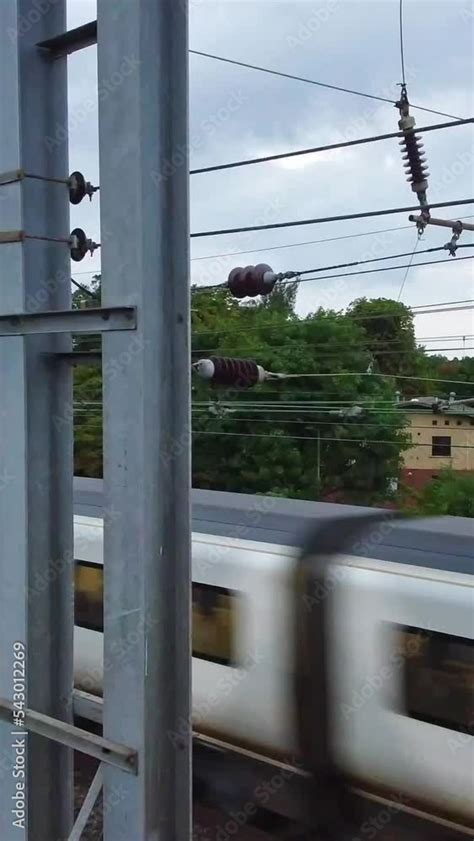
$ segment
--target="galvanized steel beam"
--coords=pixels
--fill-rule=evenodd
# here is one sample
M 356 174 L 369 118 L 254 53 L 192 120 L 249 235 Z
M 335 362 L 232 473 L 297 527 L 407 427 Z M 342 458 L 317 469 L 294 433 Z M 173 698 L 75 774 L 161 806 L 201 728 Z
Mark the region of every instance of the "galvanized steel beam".
M 84 334 L 91 333 L 95 334 L 108 331 L 135 330 L 136 326 L 136 310 L 133 306 L 123 307 L 88 308 L 80 310 L 64 310 L 36 312 L 29 313 L 25 312 L 0 314 L 0 337 L 36 334 L 71 333 Z
M 103 339 L 104 377 L 104 472 L 106 507 L 120 515 L 105 519 L 104 733 L 107 738 L 133 746 L 139 753 L 138 777 L 125 776 L 113 768 L 104 768 L 104 798 L 119 783 L 123 797 L 104 817 L 105 841 L 188 841 L 191 836 L 190 757 L 190 510 L 190 414 L 188 154 L 187 95 L 187 3 L 170 0 L 98 0 L 98 84 L 109 93 L 99 100 L 99 120 L 102 226 L 115 234 L 105 239 L 102 250 L 102 298 L 105 306 L 130 305 L 138 309 L 133 353 L 125 333 L 107 333 Z M 127 358 L 127 364 L 115 365 L 116 361 Z
M 70 369 L 52 370 L 44 354 L 71 350 L 69 336 L 17 336 L 0 339 L 0 598 L 0 695 L 18 704 L 15 722 L 0 724 L 0 838 L 4 841 L 22 841 L 28 824 L 28 841 L 47 841 L 68 836 L 72 825 L 72 752 L 61 745 L 25 732 L 20 715 L 26 705 L 68 723 L 72 716 L 73 561 L 72 544 L 72 422 L 69 409 L 72 398 Z M 38 50 L 35 42 L 49 38 L 66 27 L 65 0 L 39 4 L 33 0 L 10 0 L 0 3 L 0 173 L 20 169 L 51 177 L 69 173 L 67 144 L 53 142 L 57 125 L 67 130 L 67 78 L 65 61 L 49 62 Z M 66 309 L 70 306 L 69 253 L 55 243 L 30 240 L 0 246 L 0 315 Z M 27 180 L 2 186 L 0 196 L 0 230 L 34 230 L 45 236 L 70 237 L 68 189 L 39 180 Z M 13 665 L 23 651 L 27 653 L 25 677 Z M 26 821 L 22 821 L 21 808 L 11 811 L 26 793 Z M 27 750 L 27 766 L 23 765 L 19 741 Z
M 24 726 L 26 730 L 69 747 L 75 750 L 118 768 L 128 773 L 137 774 L 138 759 L 136 752 L 126 746 L 116 743 L 90 732 L 26 708 L 24 712 Z M 11 722 L 14 711 L 14 705 L 10 702 L 0 699 L 0 720 Z

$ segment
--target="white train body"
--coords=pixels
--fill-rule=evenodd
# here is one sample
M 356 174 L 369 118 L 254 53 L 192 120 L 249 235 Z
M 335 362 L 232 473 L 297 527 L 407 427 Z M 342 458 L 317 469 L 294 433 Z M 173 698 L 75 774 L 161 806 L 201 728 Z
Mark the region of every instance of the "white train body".
M 440 815 L 455 816 L 464 823 L 474 824 L 474 746 L 472 723 L 467 717 L 465 701 L 474 692 L 474 669 L 471 664 L 474 621 L 473 576 L 464 572 L 397 563 L 372 557 L 339 555 L 333 566 L 329 591 L 317 594 L 309 609 L 317 610 L 322 598 L 330 603 L 330 645 L 331 699 L 338 764 L 356 784 L 374 792 L 396 791 Z M 294 695 L 295 639 L 293 576 L 299 552 L 297 547 L 211 534 L 193 533 L 192 554 L 193 581 L 231 594 L 232 606 L 232 662 L 218 662 L 193 656 L 193 716 L 195 728 L 231 744 L 249 748 L 258 753 L 283 758 L 292 765 L 299 757 Z M 75 629 L 75 687 L 101 695 L 103 670 L 102 633 L 80 626 Z M 103 564 L 103 522 L 95 517 L 75 516 L 75 558 L 97 567 Z M 441 675 L 440 686 L 427 687 L 426 706 L 418 690 L 439 667 L 435 659 L 448 645 L 462 642 L 461 663 L 452 667 L 462 683 L 459 698 L 451 673 Z M 428 638 L 433 672 L 423 670 L 419 684 L 413 663 Z M 454 702 L 446 704 L 435 693 L 451 691 Z

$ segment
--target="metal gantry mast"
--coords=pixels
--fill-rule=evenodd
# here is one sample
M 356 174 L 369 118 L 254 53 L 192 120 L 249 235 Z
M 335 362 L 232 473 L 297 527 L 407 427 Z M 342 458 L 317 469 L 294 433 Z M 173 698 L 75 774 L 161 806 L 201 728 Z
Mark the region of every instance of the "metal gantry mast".
M 0 4 L 0 175 L 22 170 L 41 177 L 0 180 L 0 628 L 0 838 L 4 841 L 78 840 L 104 781 L 105 841 L 183 841 L 190 837 L 190 516 L 189 331 L 187 101 L 187 5 L 172 0 L 99 2 L 98 31 L 104 305 L 96 310 L 70 311 L 69 222 L 67 141 L 55 142 L 67 134 L 67 57 L 70 34 L 65 31 L 65 0 L 42 5 L 34 0 L 11 0 Z M 72 427 L 71 332 L 104 334 L 105 488 L 105 579 L 104 738 L 92 735 L 72 725 L 73 669 Z M 102 763 L 74 827 L 72 812 L 72 748 L 98 758 Z M 25 828 L 15 824 L 14 804 L 20 816 L 24 803 Z M 178 148 L 180 165 L 163 168 Z M 26 659 L 24 692 L 21 688 L 22 650 Z M 21 765 L 26 755 L 26 779 L 15 772 Z
M 135 335 L 109 334 L 104 340 L 105 498 L 110 515 L 105 521 L 105 568 L 104 732 L 109 738 L 138 747 L 140 760 L 138 777 L 120 780 L 124 795 L 118 806 L 105 812 L 105 839 L 189 839 L 190 783 L 189 735 L 176 740 L 176 734 L 190 732 L 189 580 L 190 390 L 187 109 L 187 4 L 170 0 L 151 3 L 147 0 L 98 0 L 98 79 L 100 91 L 116 80 L 116 88 L 100 102 L 99 111 L 103 266 L 102 283 L 104 305 L 126 303 L 137 307 L 138 325 Z M 107 768 L 104 795 L 119 783 L 118 771 Z M 179 165 L 173 165 L 175 152 L 179 152 Z
M 70 349 L 69 335 L 53 335 L 44 331 L 0 339 L 0 697 L 12 700 L 16 693 L 19 713 L 23 699 L 32 708 L 62 721 L 72 720 L 73 569 L 72 558 L 72 422 L 70 418 L 72 395 L 70 372 L 65 368 L 52 369 L 46 354 Z M 67 126 L 67 79 L 65 62 L 46 62 L 35 44 L 65 27 L 65 1 L 49 4 L 46 12 L 40 15 L 32 0 L 13 0 L 0 3 L 0 172 L 22 168 L 48 176 L 68 172 L 68 148 L 64 142 L 53 150 L 46 141 L 58 125 Z M 13 736 L 25 730 L 18 716 L 16 727 L 13 721 L 0 725 L 0 747 L 3 760 L 0 781 L 0 836 L 3 841 L 28 837 L 28 841 L 67 837 L 72 821 L 72 752 L 65 747 L 32 735 Z M 66 246 L 35 240 L 0 245 L 0 314 L 62 310 L 70 308 L 69 256 Z M 69 235 L 69 202 L 66 190 L 38 179 L 0 187 L 0 231 L 20 230 L 59 237 Z M 21 820 L 21 809 L 12 812 L 13 805 L 27 789 L 29 836 L 13 820 Z M 22 740 L 27 748 L 27 777 L 18 776 L 22 750 L 15 743 Z M 19 655 L 24 644 L 26 655 L 25 681 L 21 680 L 21 667 L 14 670 L 15 652 Z

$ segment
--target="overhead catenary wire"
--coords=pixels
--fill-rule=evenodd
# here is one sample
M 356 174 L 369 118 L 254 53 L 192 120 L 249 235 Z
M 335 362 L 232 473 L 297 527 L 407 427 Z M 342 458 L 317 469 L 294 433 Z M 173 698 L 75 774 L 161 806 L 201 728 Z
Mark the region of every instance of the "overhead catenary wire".
M 402 84 L 406 85 L 405 63 L 404 54 L 404 38 L 403 15 L 403 0 L 400 0 L 399 5 L 399 26 L 400 48 L 401 68 L 401 72 Z
M 383 427 L 387 428 L 391 427 L 403 433 L 415 429 L 433 429 L 432 425 L 420 425 L 400 426 L 392 423 L 383 418 L 378 423 L 372 422 L 355 421 L 349 418 L 341 418 L 333 421 L 315 420 L 304 420 L 272 418 L 258 418 L 254 417 L 250 418 L 234 417 L 226 416 L 220 419 L 226 422 L 237 423 L 267 423 L 289 424 L 319 427 L 323 426 L 328 427 L 348 426 L 359 428 L 378 428 Z M 196 418 L 202 419 L 204 412 L 196 415 Z M 214 421 L 216 419 L 206 414 L 210 421 Z M 400 410 L 401 421 L 403 423 L 403 414 Z
M 242 67 L 256 71 L 313 85 L 377 101 L 384 102 L 395 105 L 396 101 L 389 98 L 367 93 L 344 87 L 335 85 L 296 75 L 240 61 L 202 51 L 189 49 L 190 53 L 196 55 L 225 63 Z M 421 106 L 411 105 L 412 108 L 458 120 L 461 119 L 454 115 Z
M 290 273 L 296 278 L 302 275 L 323 271 L 329 271 L 377 262 L 382 262 L 387 260 L 398 259 L 405 257 L 413 257 L 415 251 L 406 252 L 378 257 L 352 261 L 340 264 L 335 264 L 327 266 L 311 268 L 312 269 L 296 270 Z M 418 256 L 429 253 L 442 252 L 447 250 L 446 245 L 428 248 L 418 252 Z M 474 248 L 474 243 L 465 243 L 457 246 L 457 248 Z M 418 234 L 416 244 L 418 244 L 419 239 Z M 294 279 L 287 277 L 283 279 Z
M 208 255 L 198 256 L 191 258 L 191 262 L 197 262 L 206 260 L 236 256 L 246 254 L 260 253 L 268 251 L 287 249 L 315 244 L 323 244 L 342 240 L 346 240 L 412 229 L 414 225 L 407 225 L 403 226 L 396 226 L 385 229 L 379 229 L 334 237 L 276 245 L 250 249 Z M 101 268 L 78 272 L 74 272 L 74 277 L 89 275 L 87 276 L 95 275 L 100 277 Z M 459 217 L 460 221 L 467 219 L 474 218 L 473 215 Z
M 415 315 L 463 310 L 469 310 L 473 309 L 474 299 L 464 299 L 452 301 L 431 303 L 432 304 L 414 305 L 409 308 L 414 316 Z M 263 330 L 268 331 L 281 331 L 281 324 L 269 324 L 233 329 L 219 329 L 215 328 L 204 330 L 197 330 L 193 331 L 193 336 L 214 334 L 217 332 L 225 333 L 226 336 Z M 385 318 L 400 318 L 400 311 L 363 315 L 351 315 L 351 319 L 357 322 Z M 293 327 L 310 325 L 315 323 L 315 317 L 311 317 L 293 322 L 288 321 L 285 325 Z M 452 305 L 466 304 L 469 306 L 454 306 Z M 347 313 L 340 313 L 341 317 L 347 316 Z
M 420 237 L 417 231 L 416 235 L 414 247 L 410 257 L 410 259 L 405 271 L 404 275 L 397 297 L 397 302 L 399 302 L 404 289 L 409 272 L 412 265 L 413 261 L 419 243 Z M 425 253 L 425 250 L 417 253 L 420 254 Z M 447 247 L 444 245 L 443 249 Z
M 373 348 L 367 345 L 359 347 L 350 348 L 346 345 L 326 350 L 321 350 L 316 348 L 318 359 L 324 360 L 336 357 L 340 357 L 343 351 L 350 352 L 352 357 L 356 354 L 366 354 L 378 357 L 383 356 L 392 355 L 401 356 L 413 354 L 414 351 L 423 349 L 419 346 L 414 349 L 393 348 L 388 350 Z M 277 345 L 264 345 L 260 344 L 254 345 L 226 346 L 225 344 L 219 345 L 219 353 L 221 354 L 227 351 L 234 353 L 237 350 L 244 350 L 248 353 L 254 353 L 257 351 L 263 351 L 278 350 L 282 352 L 294 352 L 299 346 L 295 337 L 294 341 L 286 346 L 281 344 Z M 441 353 L 459 351 L 469 351 L 474 350 L 474 346 L 468 346 L 460 345 L 458 346 L 424 348 L 425 353 Z M 214 351 L 214 348 L 197 348 L 192 350 L 192 354 L 201 354 Z M 308 345 L 308 349 L 313 349 L 313 345 Z
M 405 264 L 394 266 L 385 266 L 375 269 L 371 269 L 359 270 L 355 272 L 349 272 L 327 275 L 320 275 L 313 277 L 306 278 L 301 278 L 297 275 L 290 278 L 283 278 L 278 281 L 280 284 L 297 283 L 301 283 L 350 277 L 354 277 L 371 273 L 380 273 L 388 271 L 392 271 L 413 266 L 415 268 L 422 266 L 431 266 L 453 261 L 452 256 L 441 260 L 429 261 L 423 261 L 412 264 L 412 262 Z M 198 287 L 199 290 L 208 292 L 215 291 L 226 291 L 228 284 L 213 284 L 215 285 L 203 286 Z M 391 259 L 389 258 L 374 258 L 366 261 L 359 261 L 363 263 L 375 262 L 379 260 Z M 474 259 L 468 256 L 457 258 L 457 262 Z M 312 269 L 311 271 L 323 271 L 324 269 Z M 469 244 L 463 247 L 474 247 Z M 434 249 L 437 250 L 445 250 L 443 249 Z
M 332 216 L 308 219 L 279 222 L 233 228 L 196 232 L 189 234 L 193 238 L 199 238 L 217 236 L 258 231 L 327 223 L 382 216 L 403 213 L 409 213 L 419 210 L 419 205 L 412 205 L 403 207 L 393 208 Z M 453 207 L 462 205 L 473 204 L 474 198 L 466 198 L 468 199 L 455 200 L 443 202 L 430 203 L 429 208 Z
M 263 433 L 244 433 L 219 431 L 199 430 L 192 430 L 192 434 L 201 435 L 234 436 L 240 437 L 261 438 L 273 439 L 274 441 L 290 439 L 320 441 L 341 442 L 346 442 L 367 445 L 365 444 L 390 445 L 396 447 L 403 443 L 396 440 L 382 440 L 362 438 L 351 438 L 339 437 L 331 438 L 324 436 L 307 436 L 280 434 L 271 435 Z M 474 445 L 456 445 L 456 448 L 466 450 L 474 449 Z M 416 447 L 427 447 L 432 448 L 432 444 L 425 444 L 417 441 Z
M 286 374 L 285 379 L 318 377 L 321 378 L 332 377 L 330 378 L 347 377 L 377 377 L 393 379 L 401 379 L 413 381 L 421 381 L 442 383 L 449 384 L 454 384 L 466 386 L 468 382 L 461 380 L 442 379 L 433 377 L 423 377 L 412 375 L 390 374 L 375 372 L 338 372 L 336 373 L 322 373 L 316 374 L 312 373 Z
M 217 164 L 191 169 L 190 175 L 203 174 L 256 165 L 308 155 L 331 151 L 384 141 L 391 139 L 404 137 L 405 133 L 402 130 L 349 140 L 340 141 L 336 142 L 283 153 L 277 153 L 269 155 L 243 159 L 222 164 Z M 435 131 L 449 128 L 460 127 L 474 123 L 474 117 L 462 119 L 417 128 L 418 133 Z

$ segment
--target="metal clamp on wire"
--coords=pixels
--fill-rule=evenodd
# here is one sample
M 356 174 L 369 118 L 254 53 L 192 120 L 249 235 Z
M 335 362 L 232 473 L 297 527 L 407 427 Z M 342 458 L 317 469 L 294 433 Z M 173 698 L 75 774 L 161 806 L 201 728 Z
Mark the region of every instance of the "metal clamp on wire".
M 446 243 L 444 247 L 448 251 L 451 256 L 456 256 L 458 245 L 458 241 L 460 237 L 463 230 L 463 226 L 462 222 L 458 221 L 454 223 L 452 230 L 452 237 L 450 241 Z

